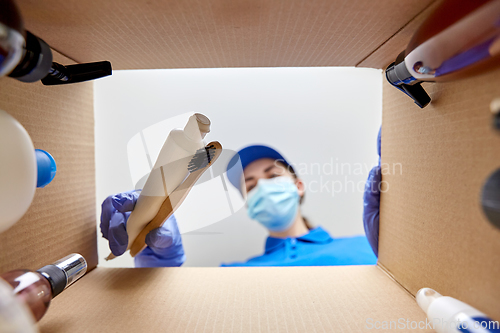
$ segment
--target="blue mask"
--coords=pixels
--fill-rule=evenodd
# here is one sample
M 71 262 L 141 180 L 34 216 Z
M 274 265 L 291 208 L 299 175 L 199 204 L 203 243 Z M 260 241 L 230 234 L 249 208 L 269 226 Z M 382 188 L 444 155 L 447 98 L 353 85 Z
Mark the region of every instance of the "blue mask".
M 249 192 L 247 197 L 248 209 L 248 214 L 250 218 L 256 220 L 269 230 L 275 232 L 279 232 L 284 231 L 291 227 L 298 213 L 299 199 L 298 189 L 291 178 L 283 176 L 267 179 L 259 179 L 257 186 Z

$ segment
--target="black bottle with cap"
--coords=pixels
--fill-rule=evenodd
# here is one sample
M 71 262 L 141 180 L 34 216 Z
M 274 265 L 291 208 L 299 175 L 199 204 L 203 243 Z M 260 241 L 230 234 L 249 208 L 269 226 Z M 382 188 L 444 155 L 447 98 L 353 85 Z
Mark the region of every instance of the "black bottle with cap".
M 45 266 L 36 271 L 24 270 L 16 270 L 5 273 L 0 276 L 4 280 L 12 286 L 14 295 L 30 309 L 34 317 L 35 321 L 39 321 L 46 312 L 52 299 L 59 294 L 66 288 L 86 273 L 87 268 L 87 264 L 83 256 L 76 254 L 71 254 L 50 265 Z

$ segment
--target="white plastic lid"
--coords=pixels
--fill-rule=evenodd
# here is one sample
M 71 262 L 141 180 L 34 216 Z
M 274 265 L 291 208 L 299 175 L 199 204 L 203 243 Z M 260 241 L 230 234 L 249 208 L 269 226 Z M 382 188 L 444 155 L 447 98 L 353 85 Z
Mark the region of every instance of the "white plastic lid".
M 209 133 L 210 131 L 210 127 L 211 123 L 209 119 L 209 118 L 204 115 L 199 113 L 195 113 L 196 119 L 201 133 Z
M 421 309 L 422 309 L 427 315 L 429 307 L 434 301 L 435 300 L 443 296 L 431 288 L 422 288 L 417 292 L 416 296 L 416 300 Z

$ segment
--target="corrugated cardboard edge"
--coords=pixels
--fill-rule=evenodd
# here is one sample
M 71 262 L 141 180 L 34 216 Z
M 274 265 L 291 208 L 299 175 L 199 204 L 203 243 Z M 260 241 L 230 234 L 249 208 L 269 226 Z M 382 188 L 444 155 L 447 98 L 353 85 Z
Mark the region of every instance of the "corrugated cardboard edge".
M 133 0 L 81 1 L 52 0 L 38 1 L 18 0 L 28 29 L 43 38 L 50 45 L 81 62 L 109 60 L 115 69 L 196 68 L 252 67 L 355 66 L 420 12 L 431 0 L 396 0 L 374 1 L 363 0 L 275 1 L 260 0 L 158 1 L 141 2 Z M 373 66 L 379 68 L 381 64 Z
M 382 271 L 396 284 L 407 293 L 410 297 L 415 298 L 415 295 L 414 295 L 398 281 L 390 271 L 379 261 L 376 266 Z
M 364 67 L 385 69 L 389 64 L 396 60 L 396 58 L 401 51 L 405 50 L 407 45 L 415 32 L 421 24 L 435 9 L 441 1 L 439 0 L 435 0 L 434 2 L 430 3 L 406 24 L 371 53 L 366 57 L 356 64 L 356 67 Z

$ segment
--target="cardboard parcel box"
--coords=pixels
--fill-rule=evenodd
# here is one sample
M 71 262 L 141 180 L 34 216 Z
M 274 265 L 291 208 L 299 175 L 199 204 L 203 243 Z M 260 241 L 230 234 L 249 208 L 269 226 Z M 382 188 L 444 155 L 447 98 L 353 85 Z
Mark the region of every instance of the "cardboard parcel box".
M 420 287 L 430 287 L 466 302 L 491 316 L 495 320 L 500 320 L 500 233 L 483 215 L 480 203 L 481 188 L 487 177 L 500 166 L 500 135 L 492 129 L 489 103 L 500 94 L 500 70 L 469 79 L 425 86 L 434 102 L 421 110 L 406 96 L 388 84 L 383 86 L 382 164 L 402 164 L 402 172 L 391 172 L 382 176 L 390 188 L 381 196 L 379 258 L 377 266 L 254 268 L 191 268 L 117 269 L 97 267 L 94 154 L 93 83 L 48 87 L 38 84 L 24 84 L 8 78 L 0 80 L 0 107 L 15 116 L 30 133 L 36 147 L 50 151 L 58 162 L 58 175 L 50 186 L 36 193 L 34 202 L 22 220 L 0 236 L 0 272 L 18 268 L 36 269 L 73 252 L 81 253 L 87 259 L 90 272 L 55 299 L 39 325 L 41 332 L 127 332 L 208 331 L 213 332 L 286 331 L 359 332 L 376 330 L 383 331 L 433 331 L 423 325 L 425 317 L 413 298 Z M 296 66 L 358 66 L 384 68 L 403 50 L 414 32 L 438 3 L 431 0 L 315 0 L 311 1 L 259 0 L 162 1 L 106 0 L 97 1 L 57 0 L 36 1 L 18 0 L 27 27 L 53 47 L 56 61 L 63 63 L 109 60 L 115 69 Z M 391 329 L 381 327 L 393 321 Z

